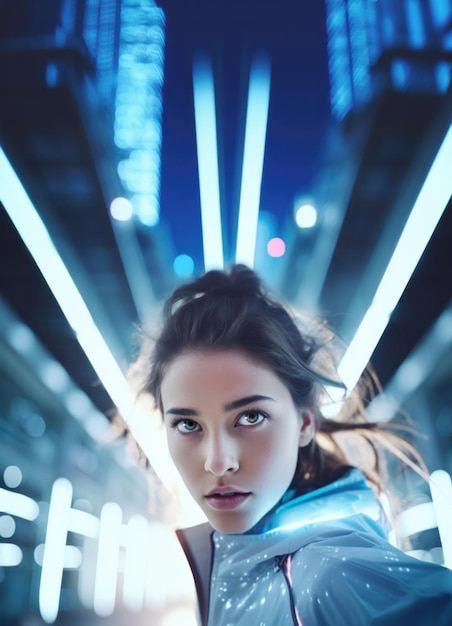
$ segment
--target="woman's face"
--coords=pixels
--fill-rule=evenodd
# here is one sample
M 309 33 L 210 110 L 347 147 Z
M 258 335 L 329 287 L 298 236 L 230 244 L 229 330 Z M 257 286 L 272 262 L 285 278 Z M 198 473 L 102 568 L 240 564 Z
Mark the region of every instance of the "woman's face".
M 223 350 L 207 352 L 192 352 L 177 357 L 169 366 L 163 379 L 161 391 L 164 416 L 171 456 L 186 485 L 214 528 L 225 533 L 243 533 L 253 527 L 281 498 L 291 483 L 296 467 L 299 446 L 307 445 L 313 437 L 314 429 L 311 413 L 296 408 L 287 388 L 269 367 L 256 363 L 240 351 Z

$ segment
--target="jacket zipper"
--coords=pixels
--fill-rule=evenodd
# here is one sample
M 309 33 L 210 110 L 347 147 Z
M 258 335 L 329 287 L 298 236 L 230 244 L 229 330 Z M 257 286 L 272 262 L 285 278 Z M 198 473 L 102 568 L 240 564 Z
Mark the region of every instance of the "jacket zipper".
M 279 568 L 282 573 L 284 577 L 289 594 L 289 598 L 291 613 L 292 618 L 294 626 L 303 626 L 297 610 L 294 597 L 293 590 L 291 572 L 292 555 L 290 554 L 280 556 L 277 560 Z

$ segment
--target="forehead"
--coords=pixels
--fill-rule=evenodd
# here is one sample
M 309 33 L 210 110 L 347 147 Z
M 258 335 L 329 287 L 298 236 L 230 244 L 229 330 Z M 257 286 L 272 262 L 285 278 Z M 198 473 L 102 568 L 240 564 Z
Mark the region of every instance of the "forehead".
M 185 353 L 175 358 L 167 368 L 162 381 L 162 395 L 163 399 L 169 394 L 174 395 L 206 393 L 210 391 L 222 391 L 234 393 L 242 391 L 249 391 L 251 387 L 262 392 L 269 388 L 280 391 L 287 389 L 273 371 L 266 364 L 257 362 L 240 350 L 215 350 L 213 351 L 196 351 Z

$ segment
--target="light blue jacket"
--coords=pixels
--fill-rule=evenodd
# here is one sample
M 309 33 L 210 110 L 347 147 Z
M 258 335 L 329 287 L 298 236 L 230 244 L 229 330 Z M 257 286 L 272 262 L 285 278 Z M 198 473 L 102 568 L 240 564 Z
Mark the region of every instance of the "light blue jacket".
M 411 557 L 389 544 L 378 503 L 359 470 L 352 470 L 342 478 L 327 486 L 282 504 L 248 533 L 240 535 L 212 532 L 213 556 L 211 566 L 209 598 L 200 597 L 202 614 L 208 600 L 208 617 L 203 622 L 210 626 L 378 626 L 452 626 L 452 571 Z M 192 555 L 203 548 L 199 545 L 189 546 L 187 552 Z

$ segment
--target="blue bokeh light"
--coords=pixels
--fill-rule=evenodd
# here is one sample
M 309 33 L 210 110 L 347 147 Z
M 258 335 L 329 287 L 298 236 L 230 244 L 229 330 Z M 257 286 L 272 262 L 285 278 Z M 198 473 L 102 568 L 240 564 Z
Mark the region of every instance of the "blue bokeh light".
M 183 278 L 192 275 L 194 270 L 194 261 L 189 255 L 185 254 L 179 254 L 175 259 L 173 263 L 173 268 L 176 275 Z

